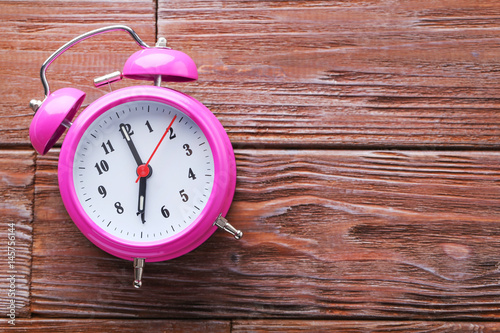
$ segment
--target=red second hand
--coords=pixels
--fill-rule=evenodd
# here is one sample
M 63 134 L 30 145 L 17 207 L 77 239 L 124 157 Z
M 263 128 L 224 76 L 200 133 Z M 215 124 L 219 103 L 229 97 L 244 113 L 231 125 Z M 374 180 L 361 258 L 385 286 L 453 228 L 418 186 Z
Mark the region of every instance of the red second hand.
M 141 177 L 145 177 L 149 174 L 149 170 L 148 166 L 151 160 L 155 154 L 166 135 L 169 131 L 177 116 L 175 115 L 168 127 L 166 129 L 163 135 L 154 150 L 149 158 L 146 163 L 138 167 L 137 171 L 138 171 L 139 176 L 136 181 L 136 184 L 140 179 Z

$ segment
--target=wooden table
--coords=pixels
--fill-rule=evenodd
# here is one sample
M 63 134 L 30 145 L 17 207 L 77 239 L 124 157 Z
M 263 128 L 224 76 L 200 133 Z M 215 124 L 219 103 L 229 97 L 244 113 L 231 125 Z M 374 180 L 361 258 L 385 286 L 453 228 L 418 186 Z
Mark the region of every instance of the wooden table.
M 500 85 L 500 2 L 483 0 L 233 1 L 188 0 L 82 1 L 26 1 L 0 1 L 0 196 L 0 291 L 0 327 L 37 332 L 142 332 L 371 331 L 458 331 L 487 332 L 500 330 Z M 33 152 L 27 132 L 32 118 L 28 100 L 44 98 L 38 74 L 42 62 L 62 44 L 85 31 L 113 24 L 128 24 L 151 46 L 158 36 L 166 36 L 171 47 L 190 54 L 198 65 L 200 79 L 194 83 L 164 84 L 188 93 L 207 105 L 226 128 L 236 153 L 238 175 L 236 195 L 228 219 L 246 233 L 239 243 L 220 231 L 193 252 L 174 260 L 147 265 L 144 288 L 133 289 L 131 263 L 111 256 L 95 247 L 79 232 L 65 211 L 57 186 L 57 165 L 60 143 L 44 157 Z M 70 86 L 86 91 L 88 104 L 108 91 L 92 87 L 92 78 L 117 70 L 137 47 L 126 34 L 115 32 L 82 42 L 58 59 L 47 73 L 54 89 Z M 9 231 L 14 231 L 15 260 L 10 267 Z M 15 327 L 8 323 L 11 304 L 15 304 Z M 14 296 L 9 290 L 11 275 L 15 275 Z M 128 79 L 115 87 L 135 84 Z

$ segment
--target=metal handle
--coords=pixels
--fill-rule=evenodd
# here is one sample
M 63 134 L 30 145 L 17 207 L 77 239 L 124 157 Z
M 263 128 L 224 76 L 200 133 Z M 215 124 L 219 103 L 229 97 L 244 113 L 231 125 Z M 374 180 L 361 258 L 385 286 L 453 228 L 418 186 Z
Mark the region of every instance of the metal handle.
M 46 78 L 46 71 L 50 64 L 58 57 L 68 49 L 74 45 L 86 39 L 99 34 L 110 31 L 122 30 L 128 32 L 141 48 L 149 48 L 149 46 L 141 40 L 141 38 L 130 27 L 123 25 L 114 25 L 93 30 L 79 36 L 73 39 L 62 46 L 51 55 L 42 65 L 40 72 L 41 81 L 44 88 L 45 98 L 50 94 L 50 90 L 48 82 Z

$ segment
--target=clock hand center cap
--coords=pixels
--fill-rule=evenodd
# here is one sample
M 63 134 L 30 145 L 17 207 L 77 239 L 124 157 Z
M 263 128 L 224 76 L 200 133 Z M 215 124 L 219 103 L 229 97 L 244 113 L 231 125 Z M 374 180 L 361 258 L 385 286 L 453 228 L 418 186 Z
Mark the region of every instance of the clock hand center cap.
M 141 164 L 137 169 L 137 175 L 141 178 L 145 177 L 148 178 L 150 177 L 152 173 L 152 169 L 151 166 L 145 164 Z

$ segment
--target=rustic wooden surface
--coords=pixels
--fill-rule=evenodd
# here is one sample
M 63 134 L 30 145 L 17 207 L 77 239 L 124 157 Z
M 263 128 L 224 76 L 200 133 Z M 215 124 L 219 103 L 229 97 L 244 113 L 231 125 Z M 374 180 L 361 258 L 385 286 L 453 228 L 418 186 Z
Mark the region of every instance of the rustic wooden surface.
M 262 332 L 266 331 L 287 332 L 404 332 L 439 331 L 493 332 L 500 330 L 500 191 L 500 2 L 491 0 L 395 1 L 257 1 L 164 0 L 150 1 L 45 1 L 0 1 L 0 78 L 2 97 L 0 104 L 0 215 L 0 329 L 34 332 Z M 91 29 L 113 24 L 128 24 L 149 44 L 154 44 L 157 35 L 167 37 L 171 47 L 189 53 L 198 65 L 200 78 L 196 83 L 168 84 L 199 99 L 213 111 L 225 127 L 235 148 L 238 172 L 237 191 L 228 218 L 246 233 L 239 242 L 219 232 L 196 250 L 178 259 L 147 265 L 144 288 L 136 291 L 131 285 L 131 264 L 102 252 L 79 233 L 64 209 L 57 185 L 58 147 L 45 156 L 37 155 L 29 144 L 28 129 L 33 113 L 26 107 L 30 99 L 44 97 L 38 74 L 40 65 L 54 50 L 72 38 Z M 87 92 L 86 105 L 107 91 L 90 87 L 92 78 L 119 69 L 137 47 L 127 35 L 117 32 L 84 41 L 55 62 L 47 72 L 53 90 L 71 85 Z M 8 225 L 16 224 L 16 255 L 15 326 L 8 324 L 9 286 Z M 135 84 L 125 80 L 115 87 Z

